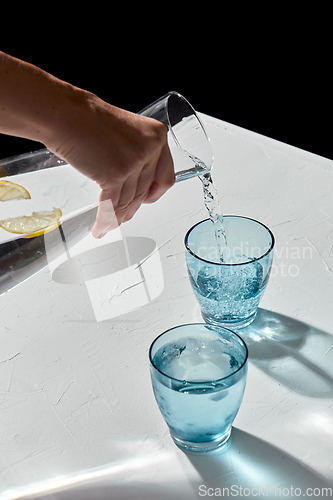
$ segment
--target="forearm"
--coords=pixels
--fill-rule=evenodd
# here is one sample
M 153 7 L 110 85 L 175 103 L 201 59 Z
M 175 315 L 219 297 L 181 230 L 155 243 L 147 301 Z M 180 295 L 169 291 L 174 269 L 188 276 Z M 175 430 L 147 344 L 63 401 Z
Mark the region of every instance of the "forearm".
M 62 81 L 34 66 L 0 52 L 0 133 L 17 136 L 40 142 L 79 171 L 98 183 L 101 188 L 100 202 L 96 223 L 92 231 L 93 235 L 99 237 L 120 223 L 129 220 L 144 201 L 150 203 L 157 200 L 174 182 L 173 161 L 168 147 L 166 127 L 156 120 L 131 113 L 103 101 L 93 94 Z
M 0 133 L 21 137 L 41 142 L 47 145 L 53 143 L 53 136 L 62 126 L 66 126 L 65 120 L 70 117 L 71 110 L 80 107 L 85 97 L 85 92 L 63 81 L 28 63 L 19 60 L 0 51 Z

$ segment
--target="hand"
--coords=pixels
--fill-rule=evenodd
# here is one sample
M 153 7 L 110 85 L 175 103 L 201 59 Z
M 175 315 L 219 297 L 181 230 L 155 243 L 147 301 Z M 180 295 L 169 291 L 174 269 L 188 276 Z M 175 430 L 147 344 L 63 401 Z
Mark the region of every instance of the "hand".
M 131 113 L 115 107 L 101 100 L 97 96 L 63 81 L 30 64 L 12 57 L 0 51 L 0 132 L 42 142 L 53 152 L 85 175 L 98 183 L 102 189 L 97 217 L 92 232 L 95 237 L 99 237 L 106 232 L 132 217 L 142 203 L 150 203 L 156 201 L 175 181 L 172 158 L 167 143 L 167 132 L 165 126 L 158 121 Z
M 96 221 L 92 230 L 93 237 L 101 237 L 107 232 L 132 218 L 142 203 L 151 203 L 155 201 L 173 185 L 175 178 L 173 163 L 167 141 L 167 130 L 163 124 L 153 119 L 140 116 L 110 105 L 94 95 L 84 92 L 84 101 L 79 104 L 75 102 L 74 109 L 69 108 L 67 120 L 62 123 L 61 132 L 53 135 L 47 147 L 85 175 L 98 183 L 101 187 L 101 191 Z

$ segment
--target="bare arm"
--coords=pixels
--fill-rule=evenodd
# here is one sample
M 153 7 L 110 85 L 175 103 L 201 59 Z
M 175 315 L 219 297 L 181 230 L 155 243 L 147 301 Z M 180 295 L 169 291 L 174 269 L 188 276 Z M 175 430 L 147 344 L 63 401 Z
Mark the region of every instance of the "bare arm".
M 80 99 L 84 99 L 84 92 L 58 79 L 38 68 L 30 64 L 0 52 L 0 133 L 17 136 L 46 143 L 52 133 L 52 128 L 57 127 L 57 122 L 65 118 L 66 108 L 76 103 L 79 105 Z
M 28 63 L 19 60 L 0 52 L 0 133 L 17 136 L 41 142 L 53 152 L 60 156 L 78 170 L 97 182 L 101 188 L 100 205 L 92 235 L 98 237 L 119 224 L 131 218 L 142 203 L 150 203 L 157 200 L 174 182 L 173 163 L 168 146 L 165 127 L 157 121 L 134 114 L 106 103 L 93 94 L 73 86 Z

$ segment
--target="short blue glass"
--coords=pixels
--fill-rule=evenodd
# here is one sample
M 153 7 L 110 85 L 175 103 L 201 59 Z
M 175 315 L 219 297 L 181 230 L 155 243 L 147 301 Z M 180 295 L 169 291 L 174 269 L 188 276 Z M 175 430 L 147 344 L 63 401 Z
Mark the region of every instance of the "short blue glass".
M 255 318 L 259 304 L 267 285 L 273 259 L 274 237 L 271 231 L 264 225 L 256 220 L 239 216 L 223 216 L 223 223 L 227 241 L 227 246 L 223 251 L 224 261 L 221 262 L 216 238 L 214 225 L 209 219 L 199 222 L 188 231 L 185 237 L 186 258 L 189 277 L 195 295 L 201 308 L 202 317 L 207 323 L 228 327 L 232 329 L 242 328 L 250 324 Z
M 181 448 L 197 452 L 206 452 L 217 448 L 226 443 L 230 436 L 232 425 L 241 404 L 246 382 L 248 351 L 245 343 L 237 334 L 224 328 L 202 323 L 195 323 L 178 326 L 166 331 L 154 340 L 149 350 L 151 378 L 155 397 L 160 410 L 169 428 L 172 439 Z

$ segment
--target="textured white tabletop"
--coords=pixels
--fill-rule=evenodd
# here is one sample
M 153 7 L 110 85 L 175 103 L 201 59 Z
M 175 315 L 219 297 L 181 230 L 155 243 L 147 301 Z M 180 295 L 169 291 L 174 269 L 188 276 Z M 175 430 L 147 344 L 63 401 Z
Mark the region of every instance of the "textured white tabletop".
M 202 320 L 187 276 L 183 242 L 185 233 L 193 224 L 206 217 L 200 180 L 196 178 L 177 184 L 154 205 L 143 206 L 132 220 L 101 240 L 94 240 L 90 234 L 60 258 L 53 260 L 50 249 L 48 266 L 25 282 L 0 297 L 1 324 L 0 337 L 0 500 L 23 498 L 42 498 L 46 500 L 187 499 L 222 496 L 288 498 L 297 496 L 326 498 L 333 495 L 333 401 L 333 162 L 210 117 L 202 115 L 214 152 L 213 178 L 218 189 L 223 213 L 250 216 L 268 225 L 277 239 L 272 274 L 255 323 L 239 332 L 249 345 L 249 373 L 243 402 L 234 424 L 231 441 L 220 450 L 203 456 L 183 452 L 173 444 L 153 396 L 149 372 L 148 348 L 155 337 L 172 326 Z

